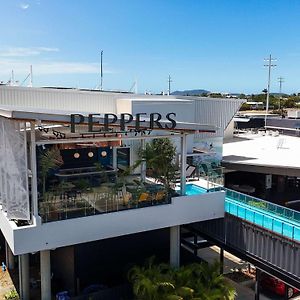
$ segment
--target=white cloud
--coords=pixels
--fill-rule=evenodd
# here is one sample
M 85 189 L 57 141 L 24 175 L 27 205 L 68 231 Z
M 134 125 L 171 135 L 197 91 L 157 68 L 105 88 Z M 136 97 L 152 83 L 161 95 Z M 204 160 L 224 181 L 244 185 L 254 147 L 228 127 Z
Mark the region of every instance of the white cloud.
M 67 74 L 95 74 L 99 73 L 99 63 L 74 62 L 58 61 L 47 61 L 35 62 L 35 63 L 17 60 L 9 59 L 0 59 L 0 81 L 4 79 L 10 75 L 10 74 L 13 69 L 17 77 L 19 75 L 23 76 L 29 73 L 29 67 L 32 63 L 34 75 L 44 75 Z M 104 73 L 109 74 L 116 73 L 115 71 L 104 68 Z M 5 78 L 1 78 L 4 76 Z
M 3 48 L 0 48 L 0 57 L 19 57 L 34 56 L 42 54 L 40 53 L 51 52 L 58 52 L 59 50 L 58 48 L 44 47 L 7 47 Z
M 20 3 L 19 7 L 23 10 L 27 10 L 28 9 L 30 5 L 27 3 Z

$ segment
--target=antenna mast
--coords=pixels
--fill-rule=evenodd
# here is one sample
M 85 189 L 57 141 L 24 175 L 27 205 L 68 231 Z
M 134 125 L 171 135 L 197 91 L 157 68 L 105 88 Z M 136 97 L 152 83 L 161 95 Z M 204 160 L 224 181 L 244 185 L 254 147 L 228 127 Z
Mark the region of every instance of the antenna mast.
M 101 50 L 101 54 L 100 65 L 100 89 L 102 92 L 103 88 L 103 50 Z
M 169 74 L 168 79 L 168 95 L 172 94 L 171 93 L 171 85 L 172 79 L 171 81 L 171 77 Z
M 29 87 L 33 87 L 33 78 L 32 65 L 30 65 L 30 78 Z
M 12 69 L 11 76 L 11 80 L 10 85 L 13 86 L 14 86 L 15 82 L 14 77 L 14 72 Z

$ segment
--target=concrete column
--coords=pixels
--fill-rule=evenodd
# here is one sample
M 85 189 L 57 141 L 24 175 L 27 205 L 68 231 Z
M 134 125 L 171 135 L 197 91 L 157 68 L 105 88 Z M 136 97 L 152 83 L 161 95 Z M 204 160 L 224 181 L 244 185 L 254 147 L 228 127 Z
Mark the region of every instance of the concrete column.
M 35 122 L 31 122 L 31 133 L 30 154 L 30 168 L 32 173 L 31 182 L 31 186 L 32 206 L 32 213 L 35 218 L 36 222 L 39 218 L 38 213 L 38 201 L 37 180 L 37 166 L 36 145 L 35 126 Z
M 174 227 L 170 227 L 170 266 L 178 268 L 180 265 L 180 226 L 172 226 Z
M 185 195 L 186 189 L 186 157 L 187 151 L 186 138 L 186 134 L 183 133 L 181 136 L 181 171 L 180 169 L 181 176 L 180 187 L 180 191 L 181 195 Z
M 30 287 L 29 268 L 29 254 L 22 254 L 24 255 L 19 255 L 18 260 L 19 258 L 19 285 L 20 295 L 20 299 L 25 300 L 30 300 Z
M 43 250 L 45 251 L 40 251 L 40 263 L 41 283 L 41 299 L 46 300 L 51 300 L 51 269 L 50 254 L 50 250 Z
M 13 270 L 15 267 L 14 255 L 13 254 L 7 242 L 5 241 L 6 260 L 6 265 L 9 270 Z

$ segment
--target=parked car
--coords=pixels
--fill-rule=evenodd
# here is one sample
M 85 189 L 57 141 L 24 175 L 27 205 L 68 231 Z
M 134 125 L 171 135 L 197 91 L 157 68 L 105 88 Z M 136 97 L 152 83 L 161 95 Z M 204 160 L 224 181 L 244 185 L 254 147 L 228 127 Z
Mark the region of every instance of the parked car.
M 262 273 L 261 275 L 261 279 L 260 283 L 262 288 L 275 293 L 278 295 L 283 296 L 285 295 L 285 292 L 286 284 L 282 281 L 272 276 L 265 273 Z M 297 289 L 292 287 L 288 287 L 288 297 L 289 299 L 297 294 L 299 294 L 300 291 Z

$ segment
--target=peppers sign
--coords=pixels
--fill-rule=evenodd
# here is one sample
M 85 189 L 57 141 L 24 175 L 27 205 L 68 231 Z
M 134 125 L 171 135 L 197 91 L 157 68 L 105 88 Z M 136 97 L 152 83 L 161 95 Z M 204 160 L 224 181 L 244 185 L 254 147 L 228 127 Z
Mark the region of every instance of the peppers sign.
M 169 122 L 161 122 L 163 116 L 159 113 L 150 113 L 149 115 L 146 113 L 138 113 L 134 115 L 128 113 L 124 113 L 120 114 L 120 117 L 112 113 L 104 114 L 88 114 L 88 132 L 98 132 L 101 130 L 93 128 L 96 125 L 103 125 L 105 131 L 109 131 L 110 125 L 118 125 L 121 131 L 125 131 L 127 125 L 131 125 L 135 130 L 148 129 L 174 129 L 176 126 L 176 121 L 174 118 L 176 117 L 176 113 L 171 112 L 166 114 L 165 119 Z M 83 124 L 85 120 L 84 116 L 80 114 L 70 114 L 71 124 L 71 132 L 74 133 L 76 132 L 76 125 Z M 149 117 L 148 126 L 143 125 L 146 121 L 144 118 L 142 121 L 141 117 Z M 98 121 L 95 121 L 94 117 L 103 118 L 103 124 Z

